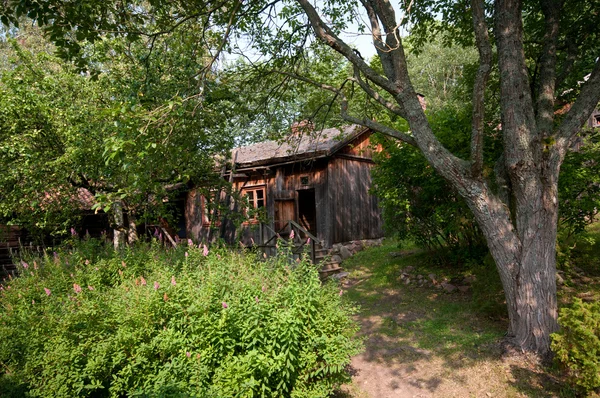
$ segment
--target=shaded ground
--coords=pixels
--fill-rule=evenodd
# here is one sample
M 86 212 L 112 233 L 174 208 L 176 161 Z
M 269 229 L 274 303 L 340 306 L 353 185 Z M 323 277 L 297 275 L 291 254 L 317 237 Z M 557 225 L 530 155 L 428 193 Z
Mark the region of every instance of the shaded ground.
M 341 397 L 367 398 L 408 397 L 552 397 L 567 396 L 553 376 L 546 373 L 534 359 L 519 355 L 506 355 L 500 345 L 507 324 L 501 319 L 491 319 L 477 310 L 469 293 L 447 293 L 435 287 L 419 287 L 404 284 L 398 277 L 406 266 L 412 266 L 426 275 L 432 270 L 423 254 L 415 253 L 392 257 L 388 253 L 398 250 L 392 241 L 381 247 L 362 252 L 345 262 L 344 267 L 350 271 L 350 276 L 344 283 L 345 295 L 362 306 L 357 319 L 362 325 L 361 334 L 365 340 L 365 352 L 352 360 L 353 382 L 342 389 Z

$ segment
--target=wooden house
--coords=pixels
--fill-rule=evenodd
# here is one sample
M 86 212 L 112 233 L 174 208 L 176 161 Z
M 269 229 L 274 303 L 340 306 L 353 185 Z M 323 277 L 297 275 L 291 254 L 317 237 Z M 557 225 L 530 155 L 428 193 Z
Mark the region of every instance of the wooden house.
M 371 131 L 360 126 L 352 125 L 340 129 L 334 128 L 305 133 L 299 132 L 307 126 L 296 128 L 285 142 L 267 141 L 235 149 L 232 153 L 232 162 L 223 170 L 223 175 L 247 203 L 246 217 L 240 227 L 224 218 L 215 223 L 207 199 L 194 191 L 189 192 L 186 202 L 186 236 L 199 240 L 211 240 L 219 237 L 231 243 L 238 239 L 245 244 L 265 244 L 277 234 L 286 236 L 296 227 L 305 239 L 312 236 L 325 248 L 330 248 L 333 244 L 357 240 L 376 239 L 383 236 L 381 211 L 376 197 L 370 193 L 372 160 L 375 149 L 371 144 Z M 254 217 L 253 213 L 262 213 L 262 217 Z M 235 210 L 236 206 L 231 200 L 231 208 Z M 225 200 L 222 193 L 219 200 Z

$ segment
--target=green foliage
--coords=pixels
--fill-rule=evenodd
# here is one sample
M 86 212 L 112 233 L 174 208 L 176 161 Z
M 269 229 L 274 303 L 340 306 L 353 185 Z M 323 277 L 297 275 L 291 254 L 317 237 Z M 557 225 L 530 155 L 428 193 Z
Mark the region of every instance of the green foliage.
M 251 254 L 240 254 L 214 248 L 206 257 L 201 249 L 186 247 L 165 251 L 155 247 L 141 246 L 115 253 L 92 240 L 82 242 L 72 249 L 35 259 L 20 267 L 21 275 L 2 284 L 0 315 L 0 361 L 3 371 L 0 381 L 0 396 L 21 396 L 25 390 L 31 396 L 71 397 L 76 396 L 205 396 L 209 397 L 256 396 L 324 397 L 349 377 L 346 370 L 351 355 L 358 353 L 361 344 L 354 337 L 357 327 L 350 317 L 354 310 L 338 293 L 339 288 L 332 284 L 322 286 L 315 268 L 305 260 L 290 266 L 285 256 L 264 263 Z
M 398 145 L 395 141 L 382 139 L 385 151 L 376 159 L 377 165 L 373 172 L 375 187 L 374 191 L 380 198 L 387 230 L 397 235 L 400 240 L 412 240 L 419 245 L 431 249 L 455 249 L 463 247 L 475 248 L 483 244 L 482 237 L 468 208 L 460 196 L 448 186 L 444 180 L 437 174 L 418 150 L 408 145 Z M 469 119 L 466 111 L 460 112 L 449 109 L 435 113 L 430 118 L 439 139 L 455 151 L 459 152 L 465 148 L 465 142 L 469 140 Z
M 566 369 L 571 384 L 583 392 L 589 392 L 600 388 L 600 302 L 586 303 L 575 297 L 572 307 L 561 309 L 559 317 L 560 331 L 552 335 L 552 349 L 556 355 L 555 359 L 559 365 Z
M 600 208 L 600 144 L 598 132 L 593 132 L 581 139 L 582 144 L 579 149 L 568 153 L 562 166 L 558 187 L 559 191 L 559 207 L 560 232 L 567 238 L 574 234 L 580 234 L 584 231 L 586 226 L 593 222 Z
M 0 72 L 0 155 L 4 160 L 0 166 L 0 216 L 33 229 L 68 229 L 83 205 L 77 200 L 78 189 L 85 188 L 95 196 L 96 208 L 110 212 L 115 201 L 123 202 L 126 210 L 140 218 L 166 212 L 157 197 L 167 198 L 174 191 L 166 189 L 174 184 L 192 184 L 203 187 L 218 187 L 223 183 L 213 171 L 214 154 L 226 152 L 234 143 L 225 126 L 238 103 L 225 78 L 217 85 L 213 76 L 204 80 L 201 89 L 193 77 L 204 53 L 190 43 L 193 32 L 170 36 L 168 41 L 157 40 L 155 44 L 162 46 L 148 54 L 143 45 L 125 47 L 119 40 L 105 41 L 89 48 L 94 64 L 110 72 L 93 78 L 79 73 L 69 64 L 47 53 L 38 31 L 32 29 L 20 33 L 18 42 L 2 43 L 0 51 L 13 62 Z

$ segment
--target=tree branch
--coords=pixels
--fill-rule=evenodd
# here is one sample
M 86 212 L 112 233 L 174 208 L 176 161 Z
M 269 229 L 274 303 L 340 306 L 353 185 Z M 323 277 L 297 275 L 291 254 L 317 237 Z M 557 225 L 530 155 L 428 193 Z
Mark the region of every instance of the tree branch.
M 595 66 L 587 81 L 583 86 L 579 96 L 571 108 L 565 116 L 562 122 L 558 128 L 556 136 L 557 144 L 565 147 L 565 149 L 570 145 L 572 140 L 579 131 L 583 125 L 600 101 L 600 54 L 596 61 Z
M 483 0 L 472 0 L 471 3 L 473 18 L 473 23 L 477 47 L 479 54 L 479 65 L 474 84 L 473 93 L 472 129 L 471 138 L 471 162 L 472 160 L 471 173 L 474 178 L 480 178 L 483 167 L 483 135 L 485 108 L 484 104 L 485 94 L 485 90 L 491 69 L 492 53 L 488 32 L 488 28 L 485 20 L 484 5 Z
M 369 86 L 361 77 L 358 68 L 354 66 L 354 79 L 365 93 L 370 97 L 376 101 L 381 105 L 393 113 L 403 118 L 406 118 L 406 113 L 398 106 L 387 100 L 376 91 Z
M 505 160 L 509 173 L 523 169 L 533 170 L 536 166 L 536 160 L 533 154 L 536 127 L 533 103 L 529 85 L 523 45 L 523 25 L 521 12 L 522 5 L 520 0 L 495 0 L 495 34 L 498 50 L 498 61 L 500 76 L 502 126 L 505 149 Z
M 350 47 L 344 42 L 336 36 L 334 32 L 325 24 L 315 9 L 307 0 L 297 0 L 300 5 L 304 10 L 317 37 L 334 50 L 341 54 L 353 64 L 357 66 L 362 73 L 371 81 L 395 97 L 400 93 L 400 90 L 389 80 L 380 75 L 373 69 Z
M 294 74 L 289 72 L 277 71 L 279 73 L 309 84 L 321 89 L 335 93 L 340 98 L 341 104 L 341 115 L 343 119 L 351 123 L 358 124 L 402 141 L 413 146 L 417 146 L 416 142 L 413 137 L 390 127 L 366 118 L 359 118 L 348 114 L 348 100 L 342 89 L 345 84 L 348 80 L 345 81 L 340 88 L 315 81 L 306 77 Z
M 556 80 L 557 46 L 559 30 L 559 18 L 563 0 L 540 0 L 542 10 L 544 14 L 545 26 L 545 32 L 543 40 L 543 48 L 540 61 L 539 84 L 538 88 L 536 110 L 537 118 L 536 120 L 539 140 L 552 135 L 554 116 L 555 86 Z

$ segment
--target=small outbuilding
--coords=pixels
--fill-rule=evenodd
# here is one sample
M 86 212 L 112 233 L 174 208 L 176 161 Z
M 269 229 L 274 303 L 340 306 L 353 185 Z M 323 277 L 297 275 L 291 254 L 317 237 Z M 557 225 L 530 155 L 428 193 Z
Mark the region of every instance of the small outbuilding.
M 232 161 L 223 169 L 222 174 L 246 202 L 245 218 L 240 225 L 214 214 L 217 206 L 210 206 L 209 200 L 196 191 L 189 191 L 186 203 L 186 236 L 199 240 L 210 240 L 221 238 L 230 243 L 239 240 L 248 245 L 253 243 L 259 245 L 269 241 L 277 234 L 285 236 L 296 228 L 306 236 L 316 238 L 325 249 L 337 243 L 378 238 L 383 236 L 381 211 L 376 197 L 369 192 L 372 184 L 371 169 L 374 165 L 373 155 L 379 149 L 371 143 L 372 131 L 356 125 L 308 132 L 309 124 L 296 124 L 286 142 L 267 141 L 235 149 L 232 153 Z M 238 205 L 224 193 L 214 194 L 213 200 L 218 199 L 235 211 Z

